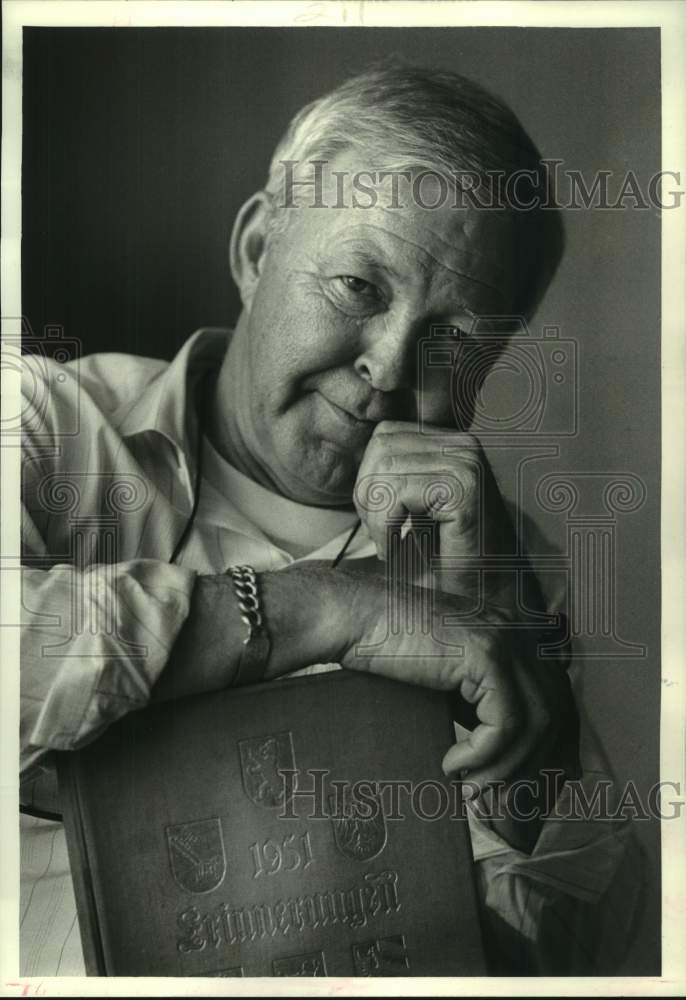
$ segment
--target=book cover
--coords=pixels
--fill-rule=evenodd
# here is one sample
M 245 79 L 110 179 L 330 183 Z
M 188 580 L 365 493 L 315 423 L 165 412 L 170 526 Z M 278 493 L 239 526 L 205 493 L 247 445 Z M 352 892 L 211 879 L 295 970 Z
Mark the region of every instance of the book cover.
M 60 757 L 59 777 L 82 937 L 89 974 L 167 976 L 465 976 L 485 974 L 469 837 L 457 783 L 446 782 L 439 766 L 454 734 L 449 698 L 439 693 L 370 676 L 337 671 L 309 677 L 292 678 L 151 707 L 123 718 L 92 745 Z

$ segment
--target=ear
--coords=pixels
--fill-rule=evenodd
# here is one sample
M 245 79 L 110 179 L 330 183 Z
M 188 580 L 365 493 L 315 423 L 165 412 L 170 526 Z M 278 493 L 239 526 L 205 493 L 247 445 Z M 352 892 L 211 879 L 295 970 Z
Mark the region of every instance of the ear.
M 232 277 L 239 290 L 244 307 L 249 308 L 260 276 L 266 250 L 267 222 L 270 208 L 266 194 L 261 191 L 251 196 L 239 210 L 232 231 L 230 243 L 229 258 Z

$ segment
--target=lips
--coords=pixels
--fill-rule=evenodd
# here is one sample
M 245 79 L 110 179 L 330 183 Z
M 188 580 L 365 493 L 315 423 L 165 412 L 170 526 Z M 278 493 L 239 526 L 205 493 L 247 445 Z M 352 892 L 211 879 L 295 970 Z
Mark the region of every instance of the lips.
M 333 401 L 327 397 L 320 393 L 320 394 L 325 401 L 335 411 L 343 417 L 348 419 L 358 425 L 369 425 L 373 426 L 376 422 L 356 415 Z
M 316 394 L 323 403 L 323 420 L 326 430 L 333 431 L 338 439 L 342 437 L 344 441 L 353 444 L 364 443 L 370 438 L 376 425 L 376 421 L 367 420 L 356 416 L 332 401 L 317 390 Z

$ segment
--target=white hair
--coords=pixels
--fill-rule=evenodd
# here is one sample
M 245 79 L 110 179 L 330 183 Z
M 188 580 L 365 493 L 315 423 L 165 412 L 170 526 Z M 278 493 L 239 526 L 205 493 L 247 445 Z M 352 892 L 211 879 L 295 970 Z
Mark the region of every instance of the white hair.
M 439 172 L 454 184 L 456 175 L 467 172 L 478 175 L 487 189 L 494 178 L 523 170 L 535 171 L 539 177 L 538 204 L 553 205 L 546 171 L 540 170 L 541 155 L 513 112 L 502 102 L 475 83 L 454 72 L 410 66 L 394 60 L 350 78 L 332 92 L 308 104 L 295 115 L 274 152 L 265 189 L 274 208 L 269 231 L 279 233 L 290 213 L 279 210 L 276 203 L 283 184 L 283 161 L 310 163 L 315 160 L 329 161 L 343 151 L 358 150 L 367 164 L 383 170 L 427 170 Z M 538 211 L 520 212 L 526 251 L 526 274 L 522 274 L 519 312 L 531 315 L 556 268 L 562 252 L 562 229 L 558 210 L 550 207 Z

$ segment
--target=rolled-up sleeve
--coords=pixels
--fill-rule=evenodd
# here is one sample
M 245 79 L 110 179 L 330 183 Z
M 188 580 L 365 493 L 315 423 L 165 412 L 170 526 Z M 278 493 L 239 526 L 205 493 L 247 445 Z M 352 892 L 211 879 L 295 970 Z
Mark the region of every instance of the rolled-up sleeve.
M 638 904 L 643 860 L 630 822 L 617 811 L 616 790 L 608 772 L 588 769 L 578 785 L 591 802 L 594 788 L 608 788 L 607 808 L 596 815 L 580 815 L 574 806 L 571 785 L 565 785 L 553 813 L 544 820 L 540 837 L 530 856 L 514 849 L 470 809 L 469 816 L 470 830 L 477 871 L 477 883 L 483 907 L 484 925 L 493 962 L 492 975 L 507 971 L 527 975 L 615 975 L 631 943 Z

